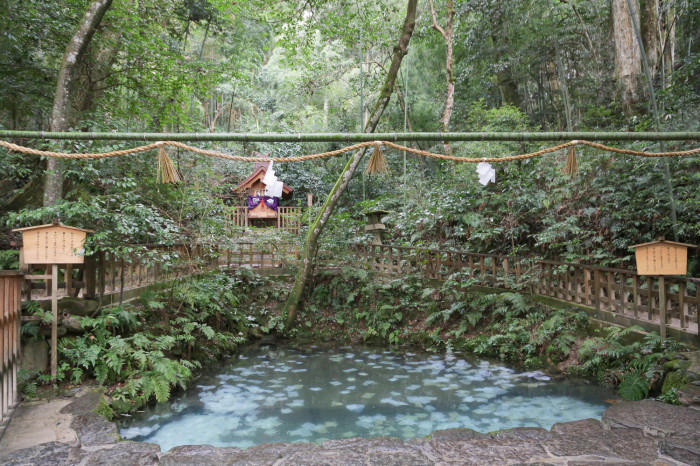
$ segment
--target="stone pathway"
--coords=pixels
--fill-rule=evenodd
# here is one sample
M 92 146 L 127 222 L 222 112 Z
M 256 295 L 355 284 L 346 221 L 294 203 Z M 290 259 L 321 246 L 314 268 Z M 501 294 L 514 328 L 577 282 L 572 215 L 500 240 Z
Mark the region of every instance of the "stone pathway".
M 601 422 L 591 419 L 554 425 L 550 431 L 538 428 L 517 428 L 484 435 L 468 429 L 435 431 L 431 437 L 405 441 L 389 438 L 334 440 L 319 445 L 308 443 L 285 443 L 261 445 L 244 450 L 236 448 L 217 448 L 209 446 L 181 446 L 162 453 L 158 445 L 119 440 L 116 426 L 93 412 L 101 396 L 95 389 L 83 389 L 71 399 L 21 406 L 0 442 L 0 464 L 11 465 L 214 465 L 478 465 L 494 464 L 583 465 L 599 464 L 700 465 L 700 410 L 666 404 L 650 400 L 618 403 L 607 409 Z

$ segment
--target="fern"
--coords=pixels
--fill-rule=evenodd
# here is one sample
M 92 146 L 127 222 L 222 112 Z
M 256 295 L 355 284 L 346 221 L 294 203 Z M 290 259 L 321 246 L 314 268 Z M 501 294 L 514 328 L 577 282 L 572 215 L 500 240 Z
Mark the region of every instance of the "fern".
M 465 317 L 466 319 L 472 327 L 475 327 L 478 322 L 483 318 L 483 314 L 479 311 L 474 311 L 466 314 Z
M 618 394 L 625 400 L 635 401 L 644 399 L 648 396 L 650 387 L 650 381 L 643 375 L 637 372 L 631 372 L 624 377 L 618 388 Z

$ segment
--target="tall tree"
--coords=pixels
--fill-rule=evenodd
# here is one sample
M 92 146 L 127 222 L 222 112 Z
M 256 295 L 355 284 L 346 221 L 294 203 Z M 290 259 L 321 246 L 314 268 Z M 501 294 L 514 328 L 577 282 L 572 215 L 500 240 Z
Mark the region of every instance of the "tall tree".
M 611 6 L 612 8 L 613 36 L 615 48 L 615 77 L 617 84 L 617 88 L 624 112 L 628 114 L 635 113 L 638 104 L 642 98 L 642 83 L 640 78 L 642 70 L 642 59 L 640 49 L 636 41 L 633 21 L 639 22 L 639 0 L 632 0 L 634 12 L 630 12 L 626 0 L 612 0 Z
M 85 55 L 86 51 L 106 12 L 112 4 L 112 0 L 95 0 L 90 4 L 73 36 L 66 47 L 61 66 L 59 70 L 50 123 L 50 131 L 66 131 L 70 126 L 70 108 L 76 92 L 76 83 L 79 68 Z M 53 205 L 62 197 L 63 169 L 60 159 L 51 158 L 47 160 L 47 169 L 44 188 L 44 205 Z
M 312 272 L 315 258 L 318 248 L 318 239 L 326 224 L 339 198 L 346 189 L 354 173 L 365 155 L 366 149 L 364 148 L 355 153 L 348 161 L 309 229 L 299 268 L 296 275 L 294 286 L 285 304 L 284 310 L 287 314 L 287 327 L 293 323 L 304 290 Z M 374 132 L 383 113 L 389 103 L 403 58 L 407 54 L 409 45 L 415 26 L 417 0 L 408 0 L 406 13 L 399 40 L 393 51 L 392 61 L 377 100 L 365 125 L 365 132 Z
M 676 21 L 674 4 L 673 0 L 646 0 L 641 4 L 640 22 L 642 37 L 652 77 L 659 77 L 662 84 L 667 85 L 674 63 L 675 41 L 675 27 Z
M 439 32 L 445 43 L 446 56 L 445 63 L 446 87 L 446 94 L 443 112 L 440 120 L 442 132 L 449 132 L 450 128 L 450 122 L 454 104 L 455 79 L 453 71 L 453 45 L 454 41 L 453 26 L 455 11 L 454 0 L 446 0 L 445 11 L 445 26 L 444 28 L 438 24 L 437 16 L 433 0 L 429 0 L 432 20 L 432 28 Z M 445 140 L 444 145 L 445 154 L 452 155 L 452 150 L 449 143 Z

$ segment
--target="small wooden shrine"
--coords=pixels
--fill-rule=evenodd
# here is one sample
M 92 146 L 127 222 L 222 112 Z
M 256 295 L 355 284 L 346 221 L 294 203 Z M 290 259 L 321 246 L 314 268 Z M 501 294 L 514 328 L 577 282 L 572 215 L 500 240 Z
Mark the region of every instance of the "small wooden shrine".
M 280 213 L 279 200 L 289 198 L 293 192 L 293 188 L 283 183 L 281 198 L 265 195 L 267 186 L 263 181 L 271 162 L 259 162 L 255 164 L 252 174 L 236 187 L 234 191 L 242 197 L 247 200 L 247 204 L 245 214 L 245 224 L 253 226 L 272 226 L 279 225 L 279 220 Z

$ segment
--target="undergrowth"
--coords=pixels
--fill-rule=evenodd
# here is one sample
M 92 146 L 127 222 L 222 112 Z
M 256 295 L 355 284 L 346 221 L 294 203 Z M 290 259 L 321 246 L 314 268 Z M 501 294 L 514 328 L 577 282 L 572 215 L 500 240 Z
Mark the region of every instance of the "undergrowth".
M 392 280 L 383 279 L 366 271 L 349 268 L 340 271 L 322 272 L 317 276 L 302 313 L 300 331 L 316 338 L 329 338 L 397 345 L 416 345 L 429 350 L 456 349 L 496 358 L 530 368 L 544 368 L 578 376 L 596 377 L 601 383 L 617 387 L 619 395 L 625 399 L 635 400 L 653 396 L 672 402 L 676 386 L 664 388 L 664 381 L 668 374 L 674 374 L 666 364 L 687 348 L 671 339 L 663 340 L 655 333 L 633 338 L 633 334 L 642 330 L 638 327 L 593 329 L 586 313 L 553 308 L 517 292 L 499 292 L 477 287 L 467 271 L 454 274 L 443 282 L 429 282 L 419 277 L 409 276 Z
M 57 382 L 78 384 L 89 378 L 93 378 L 104 387 L 111 403 L 100 406 L 100 412 L 108 417 L 135 410 L 152 401 L 166 402 L 174 391 L 185 388 L 197 370 L 206 364 L 232 352 L 252 334 L 266 333 L 280 322 L 280 318 L 271 318 L 270 308 L 264 304 L 278 292 L 269 280 L 245 270 L 232 273 L 215 273 L 179 281 L 166 288 L 144 293 L 137 305 L 103 308 L 96 316 L 80 318 L 82 334 L 63 336 L 59 341 L 59 362 Z M 40 375 L 38 382 L 49 383 L 50 375 Z M 30 390 L 36 388 L 30 383 L 24 383 Z M 259 300 L 262 304 L 252 305 L 253 300 Z

